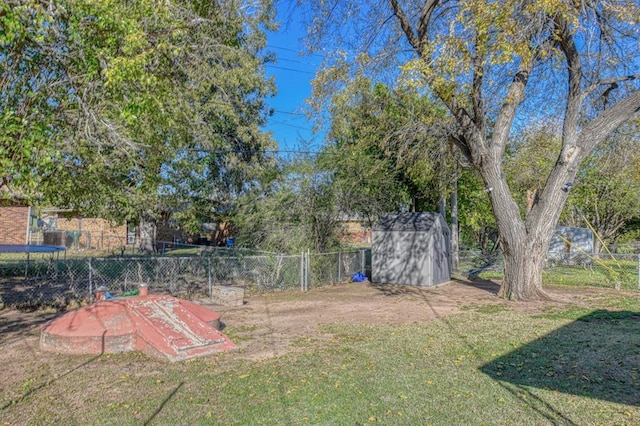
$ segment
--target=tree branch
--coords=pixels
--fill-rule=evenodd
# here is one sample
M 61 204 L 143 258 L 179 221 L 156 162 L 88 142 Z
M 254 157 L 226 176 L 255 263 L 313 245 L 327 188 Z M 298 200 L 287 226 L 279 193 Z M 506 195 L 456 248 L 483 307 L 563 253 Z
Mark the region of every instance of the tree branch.
M 423 6 L 420 18 L 417 29 L 417 38 L 421 48 L 423 47 L 428 35 L 428 30 L 431 19 L 432 14 L 439 2 L 439 0 L 427 0 Z
M 496 158 L 501 158 L 505 148 L 512 123 L 515 117 L 516 111 L 519 105 L 523 102 L 525 90 L 530 75 L 541 52 L 545 50 L 552 42 L 551 36 L 537 46 L 529 59 L 523 59 L 510 85 L 504 102 L 500 110 L 494 129 L 494 134 L 492 138 L 492 151 Z
M 458 147 L 463 155 L 472 163 L 473 163 L 472 155 L 466 140 L 463 135 L 459 135 L 455 136 L 451 135 L 449 138 L 450 143 Z
M 501 108 L 495 124 L 491 147 L 495 157 L 500 159 L 507 142 L 509 133 L 517 108 L 524 99 L 525 88 L 534 65 L 535 60 L 531 59 L 522 63 L 519 68 L 510 84 L 505 100 Z
M 636 75 L 631 75 L 616 77 L 600 80 L 592 84 L 583 90 L 583 95 L 586 97 L 598 88 L 602 86 L 615 84 L 626 81 L 640 80 L 640 74 L 634 74 Z
M 404 11 L 398 2 L 398 0 L 389 0 L 393 10 L 400 23 L 401 27 L 407 38 L 412 47 L 421 55 L 421 41 L 418 37 L 414 32 L 410 22 Z M 426 27 L 429 23 L 421 21 L 422 25 Z
M 565 110 L 565 117 L 563 129 L 563 144 L 572 145 L 576 142 L 577 130 L 581 105 L 584 98 L 581 92 L 582 74 L 582 68 L 581 59 L 572 34 L 569 29 L 569 25 L 563 17 L 557 14 L 554 18 L 554 23 L 556 28 L 555 35 L 557 38 L 557 42 L 565 56 L 568 68 L 568 85 L 567 102 Z
M 473 59 L 473 81 L 471 91 L 471 97 L 473 105 L 474 122 L 478 128 L 485 130 L 485 118 L 484 101 L 482 91 L 484 69 L 481 58 L 476 55 Z
M 585 152 L 589 152 L 599 143 L 618 127 L 628 120 L 634 115 L 640 111 L 640 89 L 633 92 L 626 98 L 618 102 L 608 109 L 603 112 L 583 128 L 579 136 L 580 146 Z

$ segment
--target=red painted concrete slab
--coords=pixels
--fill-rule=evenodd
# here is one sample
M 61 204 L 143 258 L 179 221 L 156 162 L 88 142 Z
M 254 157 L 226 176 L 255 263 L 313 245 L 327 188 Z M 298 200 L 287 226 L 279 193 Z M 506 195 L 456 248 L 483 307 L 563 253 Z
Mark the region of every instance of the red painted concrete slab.
M 71 354 L 90 354 L 113 353 L 135 350 L 141 350 L 151 355 L 172 361 L 177 361 L 224 351 L 238 349 L 232 341 L 215 327 L 219 325 L 219 314 L 194 303 L 169 296 L 145 296 L 101 301 L 94 304 L 68 313 L 51 321 L 43 326 L 41 332 L 40 345 L 43 350 Z

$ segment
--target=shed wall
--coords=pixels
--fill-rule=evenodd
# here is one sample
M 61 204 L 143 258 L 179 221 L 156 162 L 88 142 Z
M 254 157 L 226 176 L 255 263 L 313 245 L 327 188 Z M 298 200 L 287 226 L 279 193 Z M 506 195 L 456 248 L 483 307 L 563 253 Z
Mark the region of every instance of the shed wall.
M 591 230 L 586 228 L 558 226 L 552 238 L 548 253 L 548 258 L 556 260 L 569 259 L 585 253 L 593 254 L 594 244 L 594 236 Z
M 372 282 L 413 285 L 431 285 L 431 264 L 430 260 L 431 246 L 430 233 L 418 232 L 386 231 L 373 231 L 372 258 Z

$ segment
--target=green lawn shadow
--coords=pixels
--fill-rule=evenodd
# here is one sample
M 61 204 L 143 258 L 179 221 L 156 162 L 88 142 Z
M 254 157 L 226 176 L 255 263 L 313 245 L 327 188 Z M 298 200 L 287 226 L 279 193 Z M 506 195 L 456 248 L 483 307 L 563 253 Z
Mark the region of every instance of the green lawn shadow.
M 599 310 L 577 318 L 572 322 L 482 366 L 480 370 L 514 393 L 523 393 L 532 394 L 533 388 L 549 390 L 623 404 L 640 405 L 640 312 Z M 551 317 L 562 317 L 562 313 L 545 315 Z M 571 310 L 564 314 L 570 319 Z

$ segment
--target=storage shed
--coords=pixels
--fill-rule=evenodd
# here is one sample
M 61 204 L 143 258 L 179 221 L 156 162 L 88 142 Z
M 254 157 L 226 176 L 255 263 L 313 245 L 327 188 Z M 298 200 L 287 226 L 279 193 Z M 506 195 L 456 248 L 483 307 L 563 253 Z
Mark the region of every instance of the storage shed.
M 594 249 L 594 235 L 592 231 L 586 228 L 574 227 L 558 226 L 552 238 L 548 252 L 548 259 L 556 261 L 570 261 L 576 258 L 584 257 L 588 254 L 592 254 Z
M 445 220 L 439 213 L 427 212 L 419 213 L 404 213 L 383 217 L 372 230 L 372 282 L 379 283 L 401 284 L 419 286 L 433 286 L 450 280 L 451 274 L 450 245 L 450 232 Z

